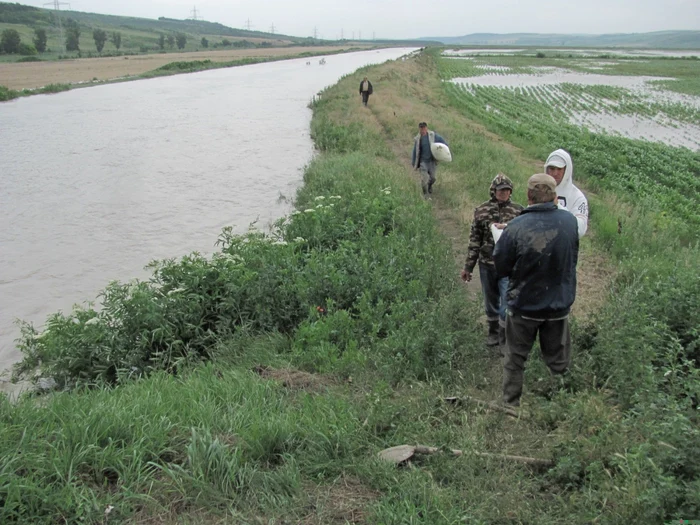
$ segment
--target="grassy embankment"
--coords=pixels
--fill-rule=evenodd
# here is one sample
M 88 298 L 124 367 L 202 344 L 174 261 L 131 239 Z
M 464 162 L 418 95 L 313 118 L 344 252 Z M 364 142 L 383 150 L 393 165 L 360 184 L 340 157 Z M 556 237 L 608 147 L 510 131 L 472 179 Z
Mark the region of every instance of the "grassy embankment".
M 433 57 L 425 56 L 369 69 L 376 91 L 368 109 L 361 108 L 355 87 L 366 69 L 341 81 L 314 103 L 313 135 L 323 153 L 309 166 L 297 201 L 299 209 L 271 237 L 222 235 L 222 254 L 209 260 L 196 256 L 158 264 L 151 282 L 111 285 L 105 292 L 105 308 L 98 313 L 87 308 L 51 318 L 43 335 L 25 326 L 26 367 L 42 364 L 43 373 L 71 391 L 0 405 L 0 518 L 7 523 L 95 522 L 286 523 L 657 523 L 666 519 L 697 516 L 700 508 L 697 402 L 698 253 L 695 247 L 683 246 L 667 223 L 656 221 L 652 231 L 632 203 L 623 234 L 606 234 L 607 224 L 618 216 L 615 196 L 593 195 L 592 235 L 584 240 L 585 267 L 603 251 L 619 268 L 604 306 L 588 305 L 575 328 L 575 362 L 568 385 L 554 383 L 537 357 L 530 362 L 526 377 L 525 416 L 519 419 L 440 401 L 445 394 L 497 399 L 500 385 L 500 360 L 481 347 L 480 307 L 453 278 L 459 268 L 446 238 L 440 234 L 431 207 L 422 201 L 405 161 L 418 120 L 425 120 L 450 140 L 456 161 L 441 167 L 434 207 L 459 247 L 473 206 L 486 197 L 489 180 L 503 170 L 517 181 L 516 199 L 523 202 L 523 181 L 542 165 L 462 115 L 440 81 Z M 464 449 L 466 458 L 437 454 L 402 469 L 377 462 L 376 451 L 405 442 Z M 471 451 L 517 454 L 553 459 L 554 468 L 534 471 L 520 464 L 472 455 Z M 195 365 L 204 356 L 211 364 Z

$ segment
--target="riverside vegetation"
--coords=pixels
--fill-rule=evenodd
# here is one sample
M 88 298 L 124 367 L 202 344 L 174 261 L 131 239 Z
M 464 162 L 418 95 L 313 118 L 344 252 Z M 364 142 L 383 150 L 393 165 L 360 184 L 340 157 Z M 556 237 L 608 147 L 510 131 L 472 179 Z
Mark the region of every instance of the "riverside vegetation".
M 391 524 L 522 523 L 653 523 L 700 517 L 700 433 L 698 427 L 700 339 L 700 268 L 696 228 L 685 228 L 687 209 L 666 209 L 614 182 L 625 177 L 623 161 L 609 156 L 607 140 L 565 127 L 560 137 L 534 123 L 531 137 L 506 136 L 523 150 L 503 141 L 499 124 L 464 106 L 465 96 L 441 81 L 441 58 L 432 50 L 410 59 L 358 70 L 313 100 L 312 132 L 320 153 L 307 169 L 294 211 L 269 233 L 221 234 L 219 254 L 153 262 L 150 280 L 111 284 L 103 291 L 101 309 L 87 305 L 50 316 L 42 333 L 25 323 L 20 342 L 25 358 L 16 371 L 54 379 L 56 390 L 39 396 L 25 396 L 15 404 L 0 399 L 0 522 L 5 523 L 371 523 Z M 523 203 L 526 177 L 539 170 L 551 145 L 580 144 L 577 133 L 586 138 L 588 157 L 577 164 L 577 177 L 589 190 L 592 233 L 583 239 L 580 300 L 584 306 L 574 321 L 574 363 L 566 383 L 555 382 L 537 357 L 528 366 L 524 404 L 528 416 L 513 420 L 505 414 L 443 403 L 445 395 L 498 399 L 501 361 L 482 346 L 481 305 L 456 278 L 471 210 L 483 199 L 493 174 L 504 170 L 516 183 L 515 199 Z M 426 120 L 449 139 L 455 161 L 441 167 L 432 207 L 423 201 L 406 161 L 418 120 Z M 378 450 L 403 443 L 435 445 L 464 450 L 463 458 L 434 454 L 399 468 L 376 459 Z M 603 281 L 601 302 L 588 302 L 592 261 L 599 259 L 614 270 L 614 277 L 592 276 Z M 553 460 L 554 466 L 541 470 L 470 452 L 517 454 Z M 693 167 L 698 154 L 621 138 L 616 144 L 669 155 L 675 151 Z M 361 108 L 355 88 L 364 75 L 371 75 L 379 95 L 368 108 Z M 696 192 L 684 196 L 697 206 Z

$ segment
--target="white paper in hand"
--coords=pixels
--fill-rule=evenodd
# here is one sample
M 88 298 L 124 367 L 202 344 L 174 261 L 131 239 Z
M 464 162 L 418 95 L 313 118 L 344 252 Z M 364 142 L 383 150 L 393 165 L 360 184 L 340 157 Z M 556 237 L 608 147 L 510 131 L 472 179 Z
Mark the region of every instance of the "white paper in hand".
M 499 229 L 494 225 L 496 224 L 491 224 L 490 228 L 494 239 L 494 243 L 497 243 L 501 235 L 503 230 Z

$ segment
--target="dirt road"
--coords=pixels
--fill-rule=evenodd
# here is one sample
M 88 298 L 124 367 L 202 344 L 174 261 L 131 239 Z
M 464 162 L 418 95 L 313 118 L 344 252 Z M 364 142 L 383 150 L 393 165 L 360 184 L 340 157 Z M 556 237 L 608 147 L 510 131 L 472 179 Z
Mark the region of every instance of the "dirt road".
M 208 50 L 196 52 L 155 54 L 119 57 L 90 58 L 55 61 L 19 63 L 0 63 L 0 84 L 15 90 L 38 88 L 49 84 L 89 82 L 96 79 L 101 81 L 143 74 L 171 62 L 209 59 L 215 62 L 225 62 L 243 58 L 284 56 L 342 50 L 350 47 L 328 46 L 324 47 L 302 47 Z M 353 44 L 353 48 L 360 47 Z

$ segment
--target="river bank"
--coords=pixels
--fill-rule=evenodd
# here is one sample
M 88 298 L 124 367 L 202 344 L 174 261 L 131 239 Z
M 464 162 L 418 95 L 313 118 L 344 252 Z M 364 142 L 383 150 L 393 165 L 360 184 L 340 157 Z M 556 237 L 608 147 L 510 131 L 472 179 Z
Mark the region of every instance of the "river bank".
M 331 54 L 369 49 L 373 46 L 361 46 L 353 44 L 352 46 L 334 46 L 269 48 L 206 50 L 195 52 L 131 55 L 127 56 L 73 59 L 54 61 L 15 63 L 0 62 L 0 85 L 16 91 L 37 89 L 53 84 L 78 85 L 97 82 L 101 83 L 140 76 L 173 62 L 201 61 L 209 60 L 215 63 L 224 63 L 242 60 L 259 61 Z

